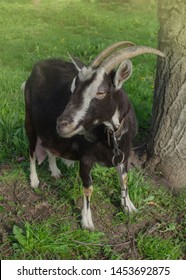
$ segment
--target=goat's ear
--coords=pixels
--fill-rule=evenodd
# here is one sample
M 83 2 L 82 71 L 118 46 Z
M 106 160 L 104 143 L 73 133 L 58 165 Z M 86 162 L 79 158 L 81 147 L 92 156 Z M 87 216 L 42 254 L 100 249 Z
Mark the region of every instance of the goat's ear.
M 71 56 L 69 52 L 68 54 L 72 62 L 78 71 L 80 72 L 83 67 L 85 66 L 80 60 L 76 58 Z
M 121 64 L 116 72 L 114 79 L 114 84 L 117 89 L 120 89 L 125 81 L 129 79 L 132 73 L 132 62 L 129 60 L 124 60 Z

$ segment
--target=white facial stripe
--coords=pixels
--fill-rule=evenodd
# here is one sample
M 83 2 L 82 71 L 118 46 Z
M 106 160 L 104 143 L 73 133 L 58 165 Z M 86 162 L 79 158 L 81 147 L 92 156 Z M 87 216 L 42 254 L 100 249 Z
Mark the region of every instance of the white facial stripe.
M 100 70 L 97 74 L 97 76 L 95 80 L 91 83 L 89 87 L 87 87 L 85 91 L 83 93 L 83 101 L 81 107 L 76 113 L 74 116 L 74 122 L 76 126 L 79 122 L 79 121 L 83 119 L 86 114 L 87 111 L 89 107 L 91 100 L 94 98 L 99 86 L 103 81 L 104 75 L 104 69 L 100 69 Z

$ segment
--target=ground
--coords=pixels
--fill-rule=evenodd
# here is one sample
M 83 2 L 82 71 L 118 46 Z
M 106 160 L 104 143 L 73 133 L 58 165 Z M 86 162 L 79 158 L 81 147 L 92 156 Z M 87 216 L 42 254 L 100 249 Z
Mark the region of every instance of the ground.
M 133 259 L 154 258 L 154 252 L 150 254 L 143 243 L 150 241 L 151 246 L 156 246 L 164 240 L 170 240 L 170 243 L 160 246 L 160 250 L 163 250 L 164 246 L 170 246 L 167 251 L 168 256 L 164 256 L 160 251 L 156 253 L 159 258 L 185 258 L 184 254 L 179 245 L 183 243 L 183 237 L 181 233 L 184 231 L 184 213 L 177 211 L 177 203 L 174 196 L 164 190 L 170 205 L 175 200 L 174 208 L 169 205 L 169 209 L 163 209 L 166 205 L 160 201 L 158 188 L 163 189 L 154 181 L 153 189 L 151 179 L 151 190 L 149 194 L 148 185 L 145 192 L 149 196 L 143 199 L 144 206 L 141 200 L 138 204 L 139 212 L 131 217 L 123 214 L 119 201 L 119 193 L 114 193 L 119 188 L 110 189 L 110 186 L 101 185 L 101 189 L 96 186 L 92 200 L 92 209 L 93 219 L 96 229 L 96 234 L 102 234 L 97 241 L 91 240 L 87 241 L 80 238 L 76 239 L 72 234 L 71 239 L 75 246 L 80 245 L 85 247 L 90 246 L 99 248 L 98 252 L 92 258 L 99 259 L 108 259 L 112 258 L 123 259 Z M 79 191 L 80 194 L 64 194 L 65 190 L 59 189 L 62 181 L 66 183 L 69 179 L 69 186 L 73 189 L 73 182 L 81 184 L 78 174 L 78 170 L 77 166 L 73 168 L 72 176 L 68 178 L 70 172 L 62 165 L 65 172 L 64 178 L 58 180 L 50 179 L 48 175 L 42 178 L 44 170 L 40 173 L 42 182 L 38 191 L 30 188 L 28 174 L 27 165 L 24 158 L 23 161 L 14 165 L 7 164 L 1 166 L 1 178 L 6 178 L 1 186 L 0 207 L 1 211 L 0 216 L 1 223 L 0 234 L 0 239 L 3 244 L 1 253 L 2 259 L 17 258 L 17 249 L 19 258 L 30 258 L 30 254 L 36 258 L 36 248 L 27 248 L 20 240 L 15 231 L 17 227 L 30 243 L 27 231 L 27 226 L 33 227 L 33 232 L 43 224 L 54 223 L 56 227 L 68 224 L 69 227 L 67 231 L 82 231 L 82 235 L 86 232 L 91 238 L 92 233 L 81 229 L 80 218 L 82 203 L 81 191 L 79 186 L 75 192 Z M 97 166 L 94 173 L 102 172 L 104 176 L 108 175 L 108 169 Z M 151 238 L 157 239 L 157 244 L 151 244 Z M 174 253 L 171 250 L 173 243 L 177 248 Z M 80 253 L 76 256 L 84 259 L 86 256 Z M 48 258 L 54 258 L 50 249 Z M 42 255 L 46 254 L 45 249 L 42 248 Z M 15 169 L 19 176 L 19 180 L 15 175 Z M 49 242 L 44 237 L 42 242 Z M 61 196 L 69 195 L 62 200 Z M 64 258 L 71 258 L 70 254 Z M 47 170 L 46 165 L 42 168 Z M 37 233 L 34 238 L 38 239 Z M 113 170 L 112 175 L 116 175 Z M 14 245 L 19 244 L 18 248 Z M 95 177 L 96 184 L 98 183 Z

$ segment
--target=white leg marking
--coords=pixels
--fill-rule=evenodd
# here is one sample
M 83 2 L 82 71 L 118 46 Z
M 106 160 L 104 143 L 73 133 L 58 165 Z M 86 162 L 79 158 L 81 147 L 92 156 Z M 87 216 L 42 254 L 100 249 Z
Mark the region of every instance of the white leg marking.
M 39 185 L 39 181 L 36 170 L 36 161 L 35 152 L 33 155 L 33 159 L 30 155 L 30 177 L 31 187 L 33 188 L 37 188 Z
M 48 154 L 49 169 L 50 169 L 52 177 L 56 178 L 57 179 L 61 177 L 61 172 L 58 168 L 56 162 L 56 156 L 55 156 L 49 152 L 47 152 Z
M 93 229 L 94 231 L 94 224 L 93 224 L 91 211 L 90 204 L 90 199 L 93 188 L 92 185 L 90 188 L 86 190 L 84 188 L 84 203 L 82 211 L 82 221 L 81 219 L 82 228 L 87 229 L 92 231 Z M 87 191 L 90 189 L 89 195 L 87 195 Z
M 71 160 L 66 160 L 68 159 L 61 158 L 64 164 L 68 167 L 73 167 L 75 162 Z
M 128 191 L 126 193 L 127 187 L 127 173 L 124 173 L 122 176 L 122 177 L 124 184 L 124 189 L 121 189 L 121 203 L 125 210 L 125 211 L 129 211 L 129 213 L 132 213 L 137 211 L 137 210 L 133 203 L 131 202 Z M 125 207 L 125 202 L 126 200 L 126 205 Z M 124 198 L 125 196 L 125 199 Z

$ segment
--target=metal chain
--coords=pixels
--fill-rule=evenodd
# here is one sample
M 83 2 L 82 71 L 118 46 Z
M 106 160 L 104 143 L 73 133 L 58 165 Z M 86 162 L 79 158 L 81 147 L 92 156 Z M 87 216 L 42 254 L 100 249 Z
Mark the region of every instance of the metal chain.
M 123 164 L 125 158 L 125 154 L 124 153 L 119 147 L 119 145 L 116 137 L 114 131 L 113 134 L 113 143 L 114 141 L 113 155 L 112 162 L 113 166 L 117 167 L 118 166 L 122 164 Z
M 131 230 L 131 221 L 130 217 L 129 208 L 127 204 L 127 198 L 128 190 L 127 186 L 124 185 L 124 181 L 122 175 L 122 165 L 124 161 L 125 157 L 125 155 L 123 151 L 119 148 L 119 145 L 116 137 L 114 132 L 110 130 L 110 131 L 106 132 L 108 133 L 108 143 L 110 147 L 110 133 L 112 133 L 114 147 L 113 150 L 113 154 L 112 163 L 117 169 L 119 175 L 119 179 L 121 188 L 121 194 L 122 200 L 123 198 L 125 212 L 127 217 L 126 222 L 126 226 L 128 238 L 130 242 L 131 248 L 131 250 L 133 254 L 134 259 L 136 259 L 137 256 L 136 251 L 135 241 L 135 237 L 132 231 Z

